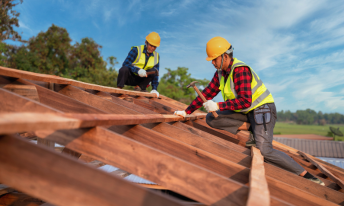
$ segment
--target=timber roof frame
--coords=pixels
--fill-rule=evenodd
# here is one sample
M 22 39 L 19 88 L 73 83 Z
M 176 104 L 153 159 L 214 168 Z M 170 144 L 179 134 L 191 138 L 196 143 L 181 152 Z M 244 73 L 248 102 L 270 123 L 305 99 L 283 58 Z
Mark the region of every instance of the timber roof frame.
M 198 111 L 184 118 L 173 115 L 173 111 L 184 109 L 188 106 L 162 95 L 158 100 L 154 94 L 125 90 L 86 83 L 54 76 L 0 67 L 0 138 L 0 182 L 34 197 L 56 205 L 191 205 L 175 198 L 149 190 L 127 181 L 115 175 L 103 172 L 83 163 L 78 159 L 81 154 L 121 169 L 156 183 L 161 186 L 206 205 L 277 205 L 344 205 L 344 196 L 343 192 L 344 170 L 277 142 L 273 142 L 274 148 L 282 151 L 290 156 L 309 172 L 322 180 L 327 185 L 324 187 L 263 161 L 259 151 L 249 149 L 244 147 L 249 135 L 247 131 L 249 124 L 244 124 L 237 135 L 209 127 L 205 121 L 205 113 Z M 61 154 L 51 149 L 55 142 L 66 147 Z M 33 134 L 38 137 L 38 145 L 30 143 L 25 134 Z

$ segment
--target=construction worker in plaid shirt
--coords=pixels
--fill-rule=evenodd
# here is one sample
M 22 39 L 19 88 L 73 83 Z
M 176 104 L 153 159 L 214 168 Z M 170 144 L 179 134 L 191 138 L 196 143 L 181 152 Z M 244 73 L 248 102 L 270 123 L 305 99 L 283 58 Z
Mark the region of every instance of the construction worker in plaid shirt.
M 175 115 L 183 116 L 184 117 L 199 108 L 203 105 L 208 112 L 206 119 L 207 124 L 211 127 L 228 131 L 232 133 L 236 134 L 239 127 L 245 122 L 249 122 L 251 126 L 250 131 L 252 132 L 250 140 L 246 144 L 246 146 L 255 146 L 260 150 L 266 161 L 285 169 L 319 184 L 324 185 L 322 181 L 309 173 L 305 170 L 288 155 L 278 150 L 273 149 L 272 145 L 273 135 L 273 131 L 277 117 L 276 113 L 276 109 L 272 95 L 258 76 L 253 69 L 241 61 L 233 57 L 233 47 L 227 40 L 221 37 L 215 37 L 207 42 L 206 52 L 208 56 L 205 60 L 210 61 L 217 70 L 208 86 L 201 92 L 208 101 L 204 103 L 199 96 L 191 103 L 185 111 L 175 111 Z M 211 100 L 221 91 L 224 101 L 217 103 Z M 215 111 L 219 116 L 215 119 L 211 111 Z
M 119 71 L 117 82 L 117 88 L 122 88 L 126 85 L 136 86 L 134 90 L 141 91 L 145 92 L 147 87 L 150 82 L 152 82 L 152 89 L 151 93 L 155 93 L 158 98 L 159 96 L 157 89 L 159 81 L 158 73 L 147 75 L 147 72 L 154 71 L 159 71 L 159 64 L 160 58 L 159 53 L 155 51 L 160 45 L 160 38 L 159 34 L 155 32 L 151 32 L 146 38 L 145 45 L 138 46 L 132 47 L 128 55 Z

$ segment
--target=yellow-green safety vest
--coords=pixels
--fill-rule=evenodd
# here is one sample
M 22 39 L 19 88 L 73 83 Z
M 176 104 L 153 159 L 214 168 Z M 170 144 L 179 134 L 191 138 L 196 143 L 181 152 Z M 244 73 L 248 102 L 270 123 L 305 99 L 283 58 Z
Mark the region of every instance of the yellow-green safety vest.
M 243 109 L 239 110 L 233 110 L 236 112 L 240 112 L 247 113 L 252 110 L 264 104 L 269 103 L 274 103 L 274 100 L 271 94 L 262 81 L 258 76 L 253 70 L 252 68 L 247 65 L 243 62 L 234 58 L 233 57 L 234 60 L 231 69 L 230 73 L 226 82 L 226 84 L 224 78 L 221 74 L 221 70 L 219 73 L 220 85 L 219 90 L 220 88 L 224 101 L 225 101 L 229 99 L 235 99 L 237 98 L 237 94 L 235 90 L 235 87 L 233 79 L 233 72 L 236 67 L 240 67 L 245 66 L 249 68 L 251 72 L 252 78 L 251 86 L 252 96 L 252 103 L 250 107 L 248 108 Z
M 143 53 L 144 47 L 144 45 L 140 45 L 142 46 L 136 46 L 137 50 L 138 50 L 138 54 L 136 58 L 132 64 L 132 65 L 141 69 L 142 69 L 146 70 L 151 69 L 156 65 L 158 64 L 159 60 L 159 53 L 154 51 L 152 56 L 150 56 L 148 60 L 146 65 L 145 66 L 146 60 L 146 55 L 147 54 Z

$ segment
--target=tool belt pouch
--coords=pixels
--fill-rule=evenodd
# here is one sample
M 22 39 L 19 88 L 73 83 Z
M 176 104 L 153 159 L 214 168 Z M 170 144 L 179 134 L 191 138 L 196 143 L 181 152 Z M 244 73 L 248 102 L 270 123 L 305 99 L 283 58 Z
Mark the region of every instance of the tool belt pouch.
M 271 111 L 268 105 L 266 104 L 263 105 L 259 107 L 254 110 L 254 115 L 255 123 L 259 125 L 263 124 L 267 125 L 266 124 L 270 123 L 271 119 Z

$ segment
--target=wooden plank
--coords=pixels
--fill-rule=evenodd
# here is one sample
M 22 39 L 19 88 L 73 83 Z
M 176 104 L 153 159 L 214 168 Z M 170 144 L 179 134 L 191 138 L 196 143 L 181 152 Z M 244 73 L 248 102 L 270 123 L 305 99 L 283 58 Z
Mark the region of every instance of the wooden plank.
M 102 92 L 98 92 L 96 95 L 103 97 L 106 95 L 111 98 L 112 98 L 112 101 L 118 104 L 126 107 L 136 111 L 143 114 L 157 114 L 157 113 L 142 107 L 140 107 L 131 102 L 126 101 L 114 96 L 109 94 L 109 93 Z
M 343 189 L 344 189 L 344 179 L 341 179 L 336 176 L 333 174 L 323 166 L 315 160 L 309 155 L 300 151 L 299 150 L 299 154 L 300 154 L 314 165 L 323 173 L 330 178 L 335 182 Z
M 55 150 L 55 142 L 53 142 L 49 140 L 38 138 L 37 140 L 37 144 L 43 145 L 50 149 Z
M 115 103 L 111 101 L 106 100 L 98 96 L 94 95 L 82 90 L 70 85 L 69 85 L 57 92 L 59 93 L 79 101 L 98 109 L 107 113 L 114 114 L 139 114 L 135 111 L 127 108 Z
M 183 120 L 185 118 L 179 116 L 171 115 L 162 115 L 158 114 L 146 115 L 128 115 L 106 114 L 74 114 L 66 113 L 62 114 L 44 113 L 2 113 L 0 116 L 0 134 L 8 134 L 20 132 L 27 132 L 44 129 L 47 130 L 70 129 L 80 128 L 91 127 L 102 125 L 130 125 L 148 123 L 163 122 L 167 122 Z M 197 116 L 189 117 L 190 118 L 197 118 Z
M 0 196 L 4 195 L 5 194 L 10 193 L 16 191 L 14 189 L 4 185 L 0 184 Z
M 107 113 L 103 111 L 95 108 L 76 100 L 48 89 L 34 84 L 30 82 L 26 81 L 22 79 L 18 79 L 17 82 L 22 84 L 29 85 L 34 85 L 37 89 L 40 100 L 41 103 L 47 106 L 49 106 L 59 110 L 63 112 L 76 113 L 95 113 L 102 114 Z
M 8 84 L 6 85 L 0 85 L 1 88 L 5 89 L 17 94 L 39 102 L 40 101 L 39 98 L 37 91 L 35 87 L 31 85 L 20 85 L 12 84 Z
M 97 160 L 93 160 L 93 161 L 87 163 L 87 165 L 98 168 L 98 167 L 102 167 L 102 166 L 106 165 L 106 164 Z
M 61 153 L 64 154 L 68 155 L 77 159 L 79 159 L 82 154 L 75 151 L 69 149 L 65 147 L 64 147 Z
M 227 204 L 244 205 L 247 197 L 248 188 L 238 182 L 232 181 L 227 178 L 170 155 L 138 142 L 100 127 L 91 129 L 61 130 L 53 132 L 45 131 L 36 132 L 36 134 L 42 138 L 47 138 L 66 146 L 71 149 L 114 166 L 158 184 L 183 195 L 200 202 L 211 205 L 225 205 Z
M 61 112 L 51 107 L 49 107 L 41 103 L 32 100 L 9 91 L 5 89 L 0 88 L 0 99 L 2 99 L 2 101 L 0 101 L 0 113 L 9 112 L 44 112 L 55 113 L 59 113 Z
M 270 194 L 265 176 L 264 161 L 264 157 L 261 155 L 260 150 L 254 147 L 251 147 L 252 164 L 250 174 L 250 188 L 248 200 L 246 205 L 249 206 L 269 206 L 270 204 Z
M 236 163 L 241 163 L 241 165 L 249 168 L 251 165 L 251 157 L 248 156 L 223 145 L 213 142 L 210 140 L 189 132 L 178 127 L 170 125 L 166 123 L 152 123 L 150 124 L 144 124 L 144 126 L 155 131 L 178 140 L 192 146 L 203 150 Z M 181 124 L 183 123 L 177 122 L 175 124 Z
M 168 114 L 173 114 L 175 110 L 174 110 L 170 107 L 166 105 L 159 103 L 153 100 L 156 99 L 157 98 L 154 98 L 154 99 L 150 99 L 149 102 L 150 103 L 157 108 L 158 108 L 163 111 L 164 111 Z
M 0 180 L 6 184 L 21 191 L 38 198 L 56 205 L 68 205 L 72 206 L 81 205 L 135 205 L 139 206 L 144 205 L 150 206 L 151 205 L 182 205 L 180 202 L 168 197 L 145 189 L 122 179 L 83 164 L 73 159 L 51 151 L 47 149 L 28 142 L 22 139 L 11 136 L 1 136 L 0 141 Z
M 241 153 L 233 148 L 229 147 L 219 144 L 213 142 L 194 133 L 192 133 L 188 130 L 184 130 L 178 127 L 169 126 L 165 123 L 161 123 L 157 124 L 145 124 L 144 126 L 160 133 L 179 140 L 194 147 L 198 148 L 246 167 L 251 167 L 251 157 L 247 155 Z M 305 179 L 295 174 L 289 172 L 285 170 L 266 163 L 264 163 L 265 169 L 268 176 L 293 186 L 327 200 L 334 202 L 338 204 L 344 202 L 344 196 L 338 192 L 334 191 L 329 188 L 325 188 L 322 186 Z M 177 125 L 179 124 L 188 126 L 179 122 L 177 122 L 172 125 Z M 239 146 L 233 143 L 226 142 L 235 146 Z M 154 139 L 161 139 L 161 137 L 157 137 Z M 190 131 L 198 130 L 194 128 Z M 166 145 L 167 143 L 161 144 Z M 157 141 L 153 141 L 156 143 Z
M 120 169 L 116 170 L 110 173 L 118 176 L 120 176 L 122 178 L 124 178 L 132 174 L 130 174 L 130 173 Z
M 0 197 L 0 205 L 3 206 L 38 206 L 42 204 L 44 202 L 34 197 L 30 197 L 29 195 L 18 192 L 12 192 L 10 193 L 5 194 L 1 196 Z
M 175 139 L 151 130 L 140 125 L 132 126 L 128 126 L 124 125 L 122 126 L 111 126 L 108 130 L 114 131 L 119 134 L 123 135 L 132 139 L 179 158 L 209 170 L 230 178 L 243 184 L 247 184 L 249 181 L 249 169 L 203 150 L 199 149 Z
M 191 126 L 188 124 L 184 124 L 180 122 L 174 122 L 176 123 L 172 123 L 172 125 L 202 137 L 207 139 L 218 144 L 225 146 L 239 152 L 244 153 L 242 154 L 250 155 L 250 150 L 246 148 L 225 140 L 221 138 Z
M 174 156 L 224 176 L 244 184 L 248 183 L 249 169 L 240 165 L 214 155 L 205 151 L 183 143 L 179 141 L 143 127 L 140 125 L 135 126 L 113 126 L 108 129 L 115 131 L 120 134 L 124 135 L 142 143 L 150 146 Z M 290 202 L 294 204 L 299 204 L 299 203 L 311 205 L 320 203 L 324 204 L 328 201 L 319 198 L 280 181 L 274 179 L 270 177 L 268 180 L 270 187 L 274 188 L 271 195 L 278 195 L 285 192 L 285 196 L 277 196 L 282 200 Z M 288 199 L 293 195 L 293 200 Z
M 160 113 L 159 112 L 152 104 L 149 104 L 149 103 L 142 100 L 136 99 L 134 99 L 133 102 L 135 104 L 138 106 L 139 106 L 152 111 L 156 113 Z M 164 114 L 166 114 L 165 112 Z
M 337 189 L 336 184 L 329 183 L 328 181 L 322 179 L 328 188 L 325 188 L 322 186 L 305 179 L 295 174 L 289 172 L 285 170 L 269 164 L 265 163 L 266 174 L 273 178 L 291 185 L 305 191 L 313 194 L 324 199 L 329 200 L 338 204 L 344 203 L 344 196 L 340 193 L 332 189 Z M 177 122 L 172 124 L 172 125 L 185 130 L 193 134 L 195 134 L 208 139 L 228 148 L 228 150 L 235 150 L 233 152 L 239 152 L 230 156 L 228 154 L 227 159 L 236 163 L 246 166 L 247 164 L 251 164 L 251 157 L 239 155 L 242 153 L 248 155 L 250 155 L 245 151 L 249 150 L 245 148 L 210 134 L 199 130 L 188 125 Z M 197 141 L 202 141 L 193 136 L 191 136 Z M 170 136 L 175 132 L 170 132 Z M 193 146 L 198 146 L 198 144 L 193 144 Z M 210 143 L 208 147 L 211 147 Z M 235 158 L 232 157 L 235 156 Z
M 70 79 L 68 79 L 52 75 L 42 74 L 35 73 L 26 71 L 13 69 L 0 66 L 0 75 L 24 79 L 47 82 L 52 83 L 62 84 L 66 84 L 75 86 L 87 89 L 102 91 L 106 92 L 122 94 L 126 94 L 133 95 L 151 97 L 156 97 L 156 95 L 154 94 L 143 92 L 138 92 L 126 90 L 110 87 L 87 83 Z
M 216 129 L 211 127 L 203 120 L 199 121 L 189 121 L 185 123 L 191 126 L 192 126 L 209 133 L 224 139 L 228 141 L 230 141 L 236 144 L 243 146 L 245 146 L 247 141 L 249 140 L 249 134 L 245 135 L 239 135 L 240 132 L 236 135 L 233 134 L 224 130 Z

